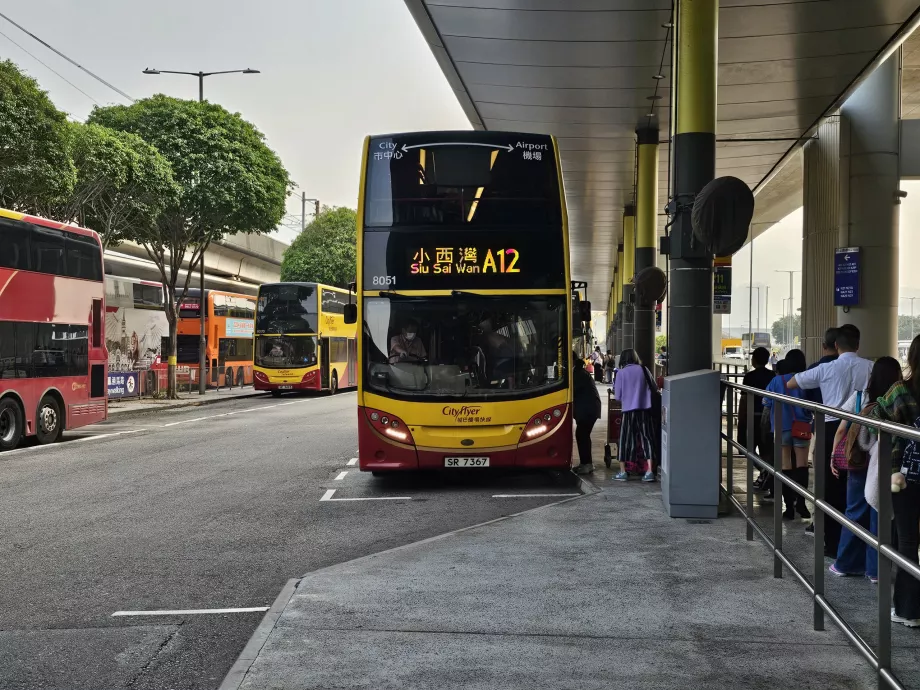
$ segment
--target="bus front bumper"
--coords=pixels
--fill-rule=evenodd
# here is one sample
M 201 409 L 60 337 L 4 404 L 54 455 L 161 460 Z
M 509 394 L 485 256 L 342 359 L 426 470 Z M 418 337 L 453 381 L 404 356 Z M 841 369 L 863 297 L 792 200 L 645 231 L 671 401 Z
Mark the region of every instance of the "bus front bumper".
M 414 470 L 446 470 L 468 466 L 463 458 L 489 459 L 486 468 L 534 468 L 567 470 L 571 467 L 573 446 L 572 423 L 570 414 L 546 437 L 533 442 L 500 447 L 462 448 L 443 448 L 419 447 L 398 443 L 381 435 L 368 421 L 363 411 L 359 407 L 359 466 L 362 471 L 384 472 Z
M 269 370 L 255 369 L 254 374 L 254 389 L 260 391 L 314 391 L 320 389 L 320 374 L 318 369 L 312 370 L 305 373 L 295 372 L 276 373 Z

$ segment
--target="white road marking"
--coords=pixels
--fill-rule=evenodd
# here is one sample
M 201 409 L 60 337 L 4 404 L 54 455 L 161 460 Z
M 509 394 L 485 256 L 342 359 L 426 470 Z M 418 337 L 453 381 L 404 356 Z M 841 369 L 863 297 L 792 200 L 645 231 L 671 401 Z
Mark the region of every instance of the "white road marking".
M 399 497 L 373 497 L 351 498 L 332 498 L 337 491 L 334 489 L 328 489 L 320 499 L 320 501 L 341 502 L 373 501 L 384 500 L 412 500 L 412 498 L 403 496 Z
M 41 450 L 58 447 L 68 447 L 74 444 L 140 432 L 147 429 L 132 429 L 78 438 L 64 441 L 50 445 L 38 445 L 25 448 L 19 448 L 3 452 L 0 458 L 5 459 L 13 455 L 21 454 Z
M 348 466 L 355 466 L 358 462 L 358 458 L 352 458 L 345 464 Z
M 212 614 L 246 613 L 263 612 L 268 611 L 270 607 L 265 606 L 263 607 L 229 608 L 217 609 L 170 610 L 134 611 L 117 611 L 110 615 L 112 617 L 143 616 L 160 616 L 165 615 L 170 616 Z
M 271 409 L 281 406 L 314 402 L 324 398 L 308 398 L 306 399 L 296 400 L 288 402 L 266 405 L 238 410 L 186 420 L 183 420 L 162 425 L 164 428 L 182 424 L 186 424 L 211 419 L 264 410 Z
M 550 494 L 505 494 L 493 495 L 492 498 L 529 498 L 562 497 L 570 497 L 583 495 L 579 493 L 554 493 Z
M 333 479 L 336 481 L 340 481 L 344 479 L 348 473 L 348 471 L 342 471 Z

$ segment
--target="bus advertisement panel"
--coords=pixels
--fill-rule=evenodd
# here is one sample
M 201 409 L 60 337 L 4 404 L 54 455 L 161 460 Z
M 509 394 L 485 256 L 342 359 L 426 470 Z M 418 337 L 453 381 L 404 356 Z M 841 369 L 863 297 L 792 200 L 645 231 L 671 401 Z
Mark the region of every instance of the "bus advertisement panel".
M 254 318 L 256 301 L 253 296 L 206 289 L 204 293 L 206 346 L 207 378 L 208 385 L 221 387 L 252 384 Z M 179 307 L 179 319 L 177 331 L 177 364 L 193 372 L 197 381 L 200 347 L 200 310 L 202 302 L 200 289 L 189 288 Z M 162 343 L 163 351 L 168 352 L 168 338 Z
M 364 152 L 364 176 L 359 202 L 357 317 L 364 335 L 359 342 L 359 463 L 362 470 L 378 473 L 396 470 L 501 466 L 570 468 L 572 450 L 571 385 L 571 301 L 566 216 L 556 144 L 550 136 L 493 132 L 437 132 L 368 137 Z
M 259 292 L 256 320 L 254 386 L 256 390 L 266 390 L 277 396 L 286 391 L 303 390 L 328 391 L 333 394 L 341 388 L 354 386 L 356 382 L 357 345 L 355 340 L 356 328 L 354 324 L 345 325 L 344 312 L 349 300 L 349 291 L 321 284 L 290 282 L 261 285 Z
M 97 234 L 93 231 L 15 212 L 0 209 L 0 381 L 0 450 L 14 448 L 24 436 L 36 436 L 40 444 L 57 441 L 64 430 L 106 420 L 107 415 L 106 382 L 108 353 L 106 349 L 102 245 Z

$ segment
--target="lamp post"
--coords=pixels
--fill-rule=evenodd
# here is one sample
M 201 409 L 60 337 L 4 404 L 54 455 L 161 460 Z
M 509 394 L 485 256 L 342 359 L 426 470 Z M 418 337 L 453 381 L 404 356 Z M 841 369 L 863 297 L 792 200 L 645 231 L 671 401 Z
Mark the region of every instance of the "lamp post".
M 205 312 L 206 307 L 205 292 L 205 276 L 204 253 L 202 250 L 199 263 L 200 281 L 199 312 L 200 324 L 199 355 L 199 395 L 205 395 L 207 386 L 206 377 L 207 364 L 206 357 L 206 345 Z M 208 72 L 200 71 L 196 72 L 165 70 L 160 70 L 149 68 L 144 68 L 143 73 L 148 75 L 177 74 L 197 77 L 199 82 L 199 102 L 204 102 L 204 81 L 205 77 L 224 74 L 260 74 L 259 70 L 248 68 L 240 70 L 232 70 Z M 193 270 L 192 265 L 188 270 Z
M 305 192 L 302 192 L 302 221 L 301 230 L 304 231 L 306 227 L 306 203 L 309 201 L 314 203 L 314 220 L 317 219 L 320 212 L 320 199 L 307 198 Z
M 793 299 L 794 291 L 793 278 L 795 273 L 801 273 L 801 270 L 774 270 L 776 272 L 789 274 L 789 294 L 790 306 L 788 314 L 788 327 L 787 344 L 791 345 L 794 338 L 794 324 Z

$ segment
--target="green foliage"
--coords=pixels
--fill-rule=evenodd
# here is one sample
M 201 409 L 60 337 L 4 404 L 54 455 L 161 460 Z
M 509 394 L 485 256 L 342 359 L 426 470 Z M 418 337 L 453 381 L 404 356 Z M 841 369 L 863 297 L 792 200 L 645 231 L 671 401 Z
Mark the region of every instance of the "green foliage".
M 153 229 L 166 207 L 175 204 L 180 190 L 173 178 L 171 166 L 157 150 L 135 134 L 113 130 L 96 124 L 70 123 L 70 152 L 77 171 L 77 181 L 71 196 L 54 217 L 66 221 L 75 220 L 97 231 L 101 236 L 106 247 L 116 245 L 124 239 L 135 236 L 140 228 Z
M 281 270 L 281 280 L 286 281 L 318 282 L 345 288 L 356 276 L 356 211 L 345 207 L 323 208 L 319 215 L 294 241 L 284 253 Z
M 67 150 L 67 122 L 65 114 L 57 109 L 35 80 L 22 73 L 12 61 L 0 61 L 0 206 L 33 213 L 42 213 L 69 195 L 75 184 L 75 171 Z
M 217 105 L 207 102 L 187 101 L 159 95 L 125 106 L 112 106 L 94 109 L 88 122 L 136 135 L 157 149 L 170 165 L 179 190 L 175 200 L 167 205 L 154 225 L 136 227 L 128 237 L 141 244 L 158 267 L 168 296 L 166 313 L 170 331 L 170 356 L 175 356 L 178 307 L 190 283 L 192 272 L 187 273 L 182 286 L 177 290 L 179 273 L 187 259 L 190 266 L 197 264 L 211 242 L 227 234 L 269 232 L 277 226 L 285 212 L 285 201 L 293 185 L 279 158 L 265 143 L 264 137 L 251 123 Z M 175 396 L 175 366 L 170 366 L 170 397 Z
M 662 347 L 667 345 L 667 335 L 661 334 L 656 336 L 655 341 L 655 351 L 659 352 Z
M 911 322 L 912 317 L 909 315 L 899 315 L 898 320 L 898 340 L 903 341 L 912 340 L 916 335 L 920 334 L 920 315 L 913 316 L 913 325 Z
M 771 329 L 772 341 L 775 343 L 781 343 L 787 345 L 793 344 L 787 341 L 789 319 L 787 317 L 778 319 L 772 323 Z M 793 337 L 800 337 L 801 331 L 801 313 L 796 313 L 793 317 Z

